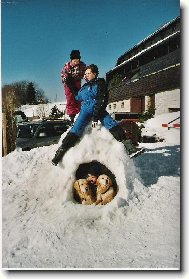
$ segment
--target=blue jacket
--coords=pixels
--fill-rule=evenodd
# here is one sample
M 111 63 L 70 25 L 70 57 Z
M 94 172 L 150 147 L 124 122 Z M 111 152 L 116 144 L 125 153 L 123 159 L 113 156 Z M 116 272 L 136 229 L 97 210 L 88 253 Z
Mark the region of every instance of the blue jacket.
M 83 109 L 87 111 L 93 115 L 93 120 L 96 121 L 101 118 L 106 109 L 106 108 L 108 101 L 108 92 L 105 80 L 102 78 L 97 78 L 85 83 L 79 91 L 77 97 L 76 95 L 76 100 L 81 101 L 82 105 L 81 109 Z
M 89 81 L 81 87 L 76 98 L 77 100 L 82 102 L 81 109 L 79 115 L 70 131 L 78 136 L 80 136 L 83 134 L 85 127 L 89 124 L 91 120 L 96 121 L 100 120 L 103 126 L 109 130 L 114 127 L 117 126 L 117 122 L 110 116 L 106 110 L 106 108 L 108 101 L 108 92 L 105 80 L 100 78 Z

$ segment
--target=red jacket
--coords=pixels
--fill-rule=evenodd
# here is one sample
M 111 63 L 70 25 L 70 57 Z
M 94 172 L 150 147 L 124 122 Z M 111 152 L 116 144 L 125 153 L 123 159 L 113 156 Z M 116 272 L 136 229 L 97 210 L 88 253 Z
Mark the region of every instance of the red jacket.
M 66 113 L 69 115 L 76 114 L 80 112 L 81 102 L 76 100 L 73 93 L 71 89 L 66 83 L 66 79 L 71 76 L 72 77 L 73 87 L 75 87 L 78 91 L 81 87 L 81 79 L 83 78 L 86 66 L 86 65 L 84 62 L 80 61 L 79 65 L 75 66 L 71 66 L 71 61 L 65 64 L 61 72 L 62 83 L 64 84 L 65 93 L 66 97 Z

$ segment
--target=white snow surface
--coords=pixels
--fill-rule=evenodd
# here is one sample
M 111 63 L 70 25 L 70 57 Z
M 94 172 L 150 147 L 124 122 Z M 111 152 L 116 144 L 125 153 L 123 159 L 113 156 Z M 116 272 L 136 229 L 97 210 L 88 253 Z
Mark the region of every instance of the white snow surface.
M 62 112 L 64 112 L 66 108 L 66 102 L 55 102 L 51 103 L 44 104 L 32 105 L 23 105 L 17 110 L 20 110 L 24 112 L 26 116 L 31 118 L 35 116 L 39 117 L 40 118 L 44 117 L 48 117 L 51 112 L 51 109 L 56 105 L 57 108 Z
M 146 122 L 143 134 L 147 133 L 158 134 L 164 138 L 164 142 L 150 143 L 139 143 L 146 148 L 146 152 L 133 160 L 128 157 L 122 144 L 116 141 L 108 131 L 100 125 L 96 128 L 87 127 L 79 144 L 69 150 L 64 157 L 63 161 L 57 166 L 51 165 L 51 160 L 60 143 L 55 145 L 37 148 L 30 151 L 14 151 L 2 159 L 2 263 L 3 269 L 56 270 L 134 270 L 154 270 L 158 269 L 169 270 L 180 270 L 180 129 L 163 129 L 161 125 L 177 117 L 178 113 L 171 113 L 158 116 Z M 72 195 L 72 186 L 75 179 L 75 173 L 80 164 L 89 162 L 96 160 L 105 165 L 115 176 L 119 190 L 113 201 L 105 206 L 83 205 L 75 202 Z

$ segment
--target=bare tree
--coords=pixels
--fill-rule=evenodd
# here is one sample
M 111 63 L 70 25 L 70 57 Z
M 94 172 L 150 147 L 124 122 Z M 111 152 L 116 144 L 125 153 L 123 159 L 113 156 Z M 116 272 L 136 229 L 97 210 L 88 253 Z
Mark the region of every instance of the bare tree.
M 6 128 L 5 126 L 4 129 L 4 133 L 6 133 L 6 139 L 7 153 L 9 153 L 15 149 L 16 130 L 16 126 L 15 121 L 14 114 L 16 106 L 16 95 L 14 90 L 7 87 L 2 90 L 2 112 L 4 113 L 5 117 Z

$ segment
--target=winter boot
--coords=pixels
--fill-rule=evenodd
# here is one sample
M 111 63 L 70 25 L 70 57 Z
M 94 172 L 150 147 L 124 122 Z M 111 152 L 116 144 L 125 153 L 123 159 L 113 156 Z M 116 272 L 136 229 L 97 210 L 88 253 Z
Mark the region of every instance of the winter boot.
M 118 125 L 109 130 L 110 132 L 116 140 L 121 142 L 123 143 L 127 153 L 128 154 L 130 158 L 132 158 L 136 157 L 145 151 L 144 148 L 138 148 L 134 146 L 131 140 L 127 139 L 126 140 L 126 135 L 123 129 Z
M 52 164 L 54 164 L 56 166 L 60 161 L 68 150 L 72 147 L 78 142 L 79 138 L 76 134 L 69 132 L 68 133 L 64 139 L 63 140 L 61 145 L 56 152 L 56 153 L 54 157 L 52 160 Z

